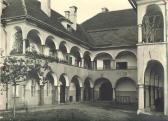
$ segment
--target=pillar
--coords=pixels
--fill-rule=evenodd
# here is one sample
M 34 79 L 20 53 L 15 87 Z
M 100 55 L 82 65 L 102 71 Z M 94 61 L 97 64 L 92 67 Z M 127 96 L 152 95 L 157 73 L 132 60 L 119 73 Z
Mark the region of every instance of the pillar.
M 23 39 L 23 54 L 27 53 L 26 52 L 26 39 Z
M 68 85 L 65 89 L 65 102 L 69 102 L 69 87 Z
M 146 111 L 150 111 L 149 98 L 149 86 L 145 86 L 145 109 Z
M 90 100 L 93 101 L 94 99 L 94 88 L 91 88 L 90 91 Z
M 69 65 L 71 64 L 70 61 L 70 53 L 67 53 L 67 61 Z
M 41 54 L 45 55 L 45 51 L 44 53 L 45 49 L 45 45 L 41 45 L 41 51 L 42 49 Z
M 141 43 L 142 41 L 142 24 L 139 24 L 138 27 L 138 42 Z
M 95 70 L 96 68 L 95 69 L 95 65 L 94 61 L 91 61 L 91 69 Z
M 57 100 L 59 105 L 60 103 L 60 86 L 61 85 L 57 86 L 57 98 L 58 96 Z
M 85 88 L 81 87 L 81 96 L 80 94 L 81 98 L 81 101 L 83 101 L 83 96 L 84 92 L 83 94 L 84 90 L 84 89 Z
M 53 86 L 52 91 L 52 104 L 56 104 L 57 100 L 56 95 L 57 97 L 57 87 L 55 86 Z
M 44 103 L 44 85 L 40 85 L 40 98 L 39 102 L 40 100 L 39 105 L 43 105 Z
M 114 103 L 115 101 L 116 96 L 115 92 L 115 88 L 113 88 L 113 96 L 112 94 L 113 98 Z
M 115 60 L 112 60 L 112 69 L 116 69 L 116 64 Z
M 150 91 L 151 95 L 150 93 L 151 99 L 151 107 L 153 110 L 155 106 L 154 103 L 154 87 L 152 85 Z
M 138 105 L 138 112 L 137 113 L 139 114 L 143 112 L 144 112 L 144 86 L 145 85 L 141 84 L 137 86 L 140 86 L 138 87 L 139 89 L 138 102 L 139 100 Z
M 84 68 L 84 58 L 81 58 L 81 62 L 80 67 Z

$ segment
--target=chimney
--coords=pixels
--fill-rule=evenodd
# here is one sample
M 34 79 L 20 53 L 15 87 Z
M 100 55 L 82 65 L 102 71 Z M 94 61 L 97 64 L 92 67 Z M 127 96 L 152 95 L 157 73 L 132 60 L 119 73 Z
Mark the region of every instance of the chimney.
M 77 9 L 79 9 L 75 6 L 71 6 L 70 9 L 70 13 L 69 20 L 73 23 L 71 27 L 75 30 L 77 30 Z
M 0 17 L 2 16 L 3 8 L 4 10 L 7 6 L 7 2 L 4 0 L 0 0 Z
M 65 13 L 65 18 L 69 20 L 70 15 L 70 11 L 64 11 Z
M 3 0 L 0 0 L 0 18 L 2 14 L 3 3 Z
M 102 13 L 105 13 L 109 11 L 108 8 L 104 7 L 102 9 Z
M 44 13 L 48 15 L 49 18 L 51 15 L 51 0 L 41 0 L 41 9 Z

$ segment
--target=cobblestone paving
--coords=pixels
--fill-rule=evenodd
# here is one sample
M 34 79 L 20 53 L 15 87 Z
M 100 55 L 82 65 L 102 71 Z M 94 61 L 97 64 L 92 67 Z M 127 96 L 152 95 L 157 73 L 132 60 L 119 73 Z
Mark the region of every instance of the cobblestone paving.
M 17 116 L 15 121 L 168 121 L 168 117 L 165 117 L 161 115 L 155 116 L 157 115 L 136 115 L 136 112 L 134 111 L 129 110 L 125 110 L 110 108 L 106 109 L 106 107 L 102 106 L 97 107 L 94 105 L 95 106 L 90 105 L 82 104 L 74 105 L 76 104 L 72 105 L 63 105 L 51 106 L 39 108 L 33 108 L 27 113 L 24 112 L 26 111 L 19 111 L 17 112 Z M 4 116 L 5 117 L 4 119 L 0 119 L 0 121 L 9 121 L 11 117 L 11 121 L 12 120 L 11 113 L 5 113 Z

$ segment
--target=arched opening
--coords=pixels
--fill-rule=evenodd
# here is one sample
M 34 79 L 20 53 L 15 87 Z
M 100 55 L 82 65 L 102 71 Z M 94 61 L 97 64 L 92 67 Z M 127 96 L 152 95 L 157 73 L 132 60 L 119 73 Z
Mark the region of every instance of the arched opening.
M 88 52 L 85 52 L 83 57 L 84 59 L 84 68 L 91 69 L 92 69 L 91 59 L 90 54 L 90 52 L 86 51 Z
M 122 77 L 124 78 L 119 79 L 116 84 L 115 88 L 116 94 L 116 101 L 117 103 L 126 104 L 137 103 L 137 89 L 135 81 L 127 77 Z
M 81 101 L 81 81 L 79 77 L 78 76 L 74 76 L 71 81 L 70 86 L 70 96 L 69 94 L 70 97 L 69 98 L 70 102 L 76 102 L 74 101 L 78 102 Z
M 26 46 L 26 51 L 30 52 L 39 53 L 40 54 L 41 53 L 42 55 L 42 45 L 41 40 L 39 34 L 40 33 L 36 30 L 32 30 L 30 31 L 29 31 L 27 35 Z
M 68 60 L 67 50 L 66 43 L 65 41 L 64 41 L 60 43 L 59 48 L 58 57 L 60 61 L 67 62 Z
M 145 99 L 145 106 L 146 110 L 152 110 L 159 111 L 163 112 L 164 110 L 164 69 L 161 63 L 155 60 L 152 60 L 148 62 L 145 72 L 145 78 L 144 76 L 145 84 L 144 91 Z
M 147 43 L 162 42 L 164 41 L 164 24 L 163 15 L 161 10 L 159 6 L 157 5 L 149 5 L 146 10 L 146 13 L 144 17 L 143 18 L 142 24 L 143 26 L 143 42 Z
M 23 42 L 22 29 L 20 27 L 16 26 L 15 29 L 16 33 L 15 31 L 14 38 L 15 36 L 14 40 L 15 39 L 14 43 L 12 47 L 12 49 L 10 53 L 11 55 L 16 54 L 22 54 L 23 52 Z
M 98 70 L 107 70 L 111 69 L 111 63 L 113 59 L 111 55 L 107 53 L 101 53 L 97 54 L 94 60 L 95 66 L 97 69 Z
M 56 90 L 54 84 L 54 79 L 51 72 L 50 72 L 46 75 L 45 79 L 46 81 L 44 82 L 46 82 L 44 86 L 45 98 L 44 96 L 45 100 L 45 104 L 56 104 Z
M 107 79 L 105 78 L 101 78 L 95 81 L 94 92 L 94 99 L 102 101 L 112 101 L 113 97 L 113 91 L 111 82 Z
M 137 59 L 135 54 L 129 51 L 123 51 L 119 53 L 116 57 L 116 69 L 136 69 L 137 65 Z
M 45 45 L 46 46 L 45 49 L 45 55 L 49 56 L 56 57 L 56 48 L 55 44 L 53 40 L 54 38 L 49 36 L 46 40 Z
M 84 101 L 91 101 L 93 98 L 93 88 L 91 83 L 91 79 L 89 78 L 87 78 L 84 83 Z
M 81 65 L 81 60 L 80 49 L 77 47 L 75 46 L 71 48 L 70 52 L 72 61 L 72 65 L 79 66 L 77 67 L 81 66 L 80 63 Z
M 60 76 L 59 82 L 60 80 L 60 101 L 61 103 L 65 103 L 66 101 L 66 91 L 67 81 L 65 76 L 67 75 L 63 74 Z

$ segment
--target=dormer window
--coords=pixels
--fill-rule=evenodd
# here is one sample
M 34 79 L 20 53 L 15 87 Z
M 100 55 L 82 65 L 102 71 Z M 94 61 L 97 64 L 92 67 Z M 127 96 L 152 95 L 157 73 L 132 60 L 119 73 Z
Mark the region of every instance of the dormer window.
M 68 23 L 67 25 L 67 30 L 70 31 L 71 31 L 71 27 Z
M 72 29 L 71 25 L 67 24 L 67 31 L 72 32 L 73 29 Z

